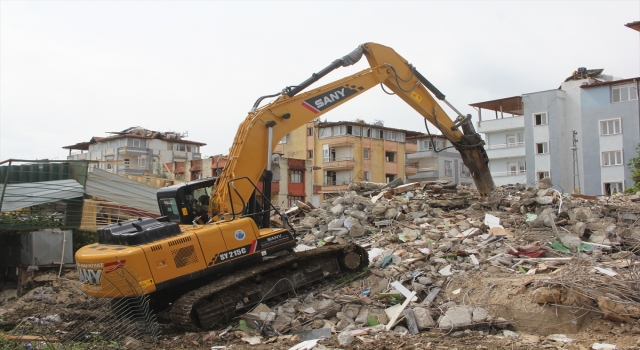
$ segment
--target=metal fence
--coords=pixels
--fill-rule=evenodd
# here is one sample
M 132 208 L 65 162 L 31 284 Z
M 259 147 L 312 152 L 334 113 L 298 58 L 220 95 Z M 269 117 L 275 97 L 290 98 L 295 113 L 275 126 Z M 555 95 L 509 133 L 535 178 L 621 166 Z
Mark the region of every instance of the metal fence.
M 158 324 L 155 316 L 150 307 L 149 297 L 142 292 L 141 283 L 136 276 L 124 267 L 101 277 L 104 287 L 96 291 L 102 294 L 113 296 L 113 298 L 95 298 L 83 293 L 77 284 L 76 297 L 63 304 L 44 303 L 40 313 L 32 313 L 40 316 L 23 318 L 8 334 L 17 342 L 25 342 L 32 339 L 36 342 L 50 344 L 53 349 L 91 349 L 120 348 L 134 342 L 142 342 L 148 344 L 156 340 L 158 336 Z M 126 294 L 134 297 L 122 298 Z
M 83 198 L 87 177 L 88 161 L 17 160 L 11 159 L 0 163 L 0 229 L 18 230 L 48 228 L 52 227 L 63 228 L 79 228 L 82 216 Z

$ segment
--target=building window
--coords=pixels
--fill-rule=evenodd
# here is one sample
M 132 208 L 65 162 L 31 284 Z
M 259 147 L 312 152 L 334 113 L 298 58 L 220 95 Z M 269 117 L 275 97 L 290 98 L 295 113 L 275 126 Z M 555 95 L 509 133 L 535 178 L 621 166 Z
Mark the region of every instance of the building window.
M 174 144 L 174 151 L 178 151 L 185 152 L 186 150 L 186 145 L 184 144 Z
M 373 132 L 373 136 L 372 137 L 376 139 L 383 139 L 383 130 L 373 129 L 372 132 Z
M 396 153 L 394 152 L 385 152 L 385 156 L 386 162 L 396 162 Z
M 418 150 L 421 151 L 426 151 L 431 150 L 433 149 L 431 141 L 428 139 L 418 140 Z
M 514 134 L 507 134 L 506 137 L 506 143 L 507 147 L 515 147 L 516 145 L 516 135 Z
M 290 170 L 290 183 L 302 183 L 302 172 L 300 171 L 296 171 L 292 170 L 291 172 Z
M 191 178 L 192 182 L 193 180 L 197 180 L 201 178 L 201 173 L 200 171 L 196 171 L 191 173 Z
M 337 184 L 337 173 L 334 171 L 326 171 L 324 175 L 324 180 L 323 185 L 326 186 L 333 186 Z
M 279 141 L 279 144 L 286 144 L 288 142 L 288 138 L 291 136 L 288 134 L 284 136 L 283 139 Z
M 605 151 L 607 152 L 602 152 L 602 166 L 622 165 L 622 152 L 620 151 Z
M 323 162 L 326 162 L 335 161 L 335 152 L 336 154 L 335 148 L 331 148 L 328 144 L 324 144 L 323 147 Z
M 307 136 L 313 136 L 313 129 L 314 128 L 311 127 L 307 128 Z
M 139 156 L 137 160 L 139 168 L 140 167 L 145 168 L 147 165 L 147 161 L 146 156 Z
M 312 159 L 313 157 L 313 150 L 308 150 L 307 153 L 307 159 Z
M 526 161 L 518 161 L 518 169 L 520 174 L 522 174 L 526 173 Z
M 619 84 L 612 86 L 612 102 L 614 103 L 619 102 L 623 102 L 631 100 L 636 100 L 638 97 L 638 91 L 634 83 Z
M 539 182 L 541 180 L 548 177 L 550 178 L 550 172 L 548 171 L 541 171 L 537 172 L 537 178 Z
M 536 143 L 536 154 L 544 154 L 549 153 L 549 147 L 548 142 L 543 142 L 541 143 Z
M 367 127 L 364 127 L 363 130 L 363 134 L 361 134 L 365 137 L 371 137 L 371 128 Z
M 304 198 L 303 197 L 295 196 L 288 196 L 289 206 L 290 207 L 294 207 L 298 201 L 303 202 Z
M 396 141 L 399 142 L 405 142 L 405 134 L 400 132 L 399 132 L 394 133 L 396 134 Z
M 471 176 L 470 171 L 468 167 L 465 165 L 461 163 L 461 165 L 460 170 L 461 168 L 460 176 L 466 178 L 472 177 Z
M 394 131 L 390 131 L 386 130 L 385 132 L 384 130 L 384 139 L 387 140 L 395 141 L 395 133 Z
M 363 158 L 366 159 L 370 159 L 370 149 L 368 148 L 364 148 L 363 151 Z
M 319 131 L 319 138 L 324 138 L 331 137 L 331 128 L 327 127 L 325 128 L 320 128 Z
M 620 134 L 621 132 L 620 123 L 620 119 L 614 119 L 610 120 L 606 120 L 600 121 L 600 134 L 603 135 L 607 135 Z
M 333 136 L 338 136 L 347 134 L 346 133 L 346 126 L 344 125 L 336 125 L 338 126 L 333 126 Z
M 131 159 L 125 158 L 127 159 L 123 159 L 124 165 L 125 165 L 125 169 L 128 169 L 129 168 L 130 160 Z
M 361 127 L 359 126 L 353 126 L 349 125 L 348 127 L 347 125 L 347 134 L 356 136 L 360 136 L 361 134 Z
M 507 163 L 507 175 L 516 175 L 517 173 L 517 162 L 511 162 Z
M 621 182 L 613 182 L 611 183 L 603 183 L 604 193 L 606 195 L 612 195 L 619 192 L 623 192 L 623 183 Z
M 534 125 L 548 125 L 547 114 L 546 112 L 541 112 L 543 113 L 537 113 L 533 114 L 534 120 Z
M 136 139 L 128 138 L 126 144 L 127 146 L 138 147 L 142 148 L 146 147 L 146 140 L 142 139 Z M 109 148 L 114 148 L 118 146 L 117 144 L 118 142 L 117 140 L 115 141 L 110 141 L 109 146 Z
M 391 182 L 395 179 L 395 175 L 393 174 L 385 174 L 385 177 L 386 183 L 390 183 Z
M 371 173 L 368 171 L 364 171 L 364 181 L 371 181 Z
M 450 177 L 453 175 L 452 168 L 452 161 L 449 161 L 445 160 L 444 163 L 445 172 L 445 176 Z

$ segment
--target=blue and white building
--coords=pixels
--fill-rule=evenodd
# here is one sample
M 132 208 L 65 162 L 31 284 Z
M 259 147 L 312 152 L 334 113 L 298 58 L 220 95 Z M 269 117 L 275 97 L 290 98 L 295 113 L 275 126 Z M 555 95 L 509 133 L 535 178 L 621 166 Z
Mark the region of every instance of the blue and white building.
M 476 129 L 484 135 L 492 174 L 497 185 L 524 183 L 532 185 L 544 177 L 550 177 L 556 189 L 565 193 L 578 192 L 591 195 L 610 194 L 633 184 L 627 164 L 630 159 L 636 156 L 636 147 L 640 142 L 640 100 L 638 96 L 638 85 L 640 78 L 622 79 L 600 74 L 601 70 L 571 76 L 557 89 L 530 93 L 508 98 L 472 104 L 478 111 L 479 121 Z M 482 118 L 482 109 L 495 112 L 495 119 Z

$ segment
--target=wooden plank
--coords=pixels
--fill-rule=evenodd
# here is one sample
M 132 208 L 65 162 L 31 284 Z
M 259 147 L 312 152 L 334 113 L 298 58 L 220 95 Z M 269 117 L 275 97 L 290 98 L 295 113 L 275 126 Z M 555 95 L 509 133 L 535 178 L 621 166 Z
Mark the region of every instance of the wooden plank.
M 416 294 L 414 290 L 408 298 L 407 296 L 407 298 L 398 311 L 399 311 L 389 322 L 386 327 L 387 332 L 391 329 L 398 318 L 400 314 L 408 305 Z
M 19 335 L 1 334 L 0 332 L 0 338 L 3 338 L 8 340 L 21 341 L 36 341 L 55 342 L 59 342 L 59 340 L 55 338 L 50 338 L 41 336 L 31 335 Z
M 596 196 L 592 196 L 579 194 L 572 194 L 570 195 L 574 198 L 579 198 L 589 200 L 593 200 L 597 201 L 600 199 Z

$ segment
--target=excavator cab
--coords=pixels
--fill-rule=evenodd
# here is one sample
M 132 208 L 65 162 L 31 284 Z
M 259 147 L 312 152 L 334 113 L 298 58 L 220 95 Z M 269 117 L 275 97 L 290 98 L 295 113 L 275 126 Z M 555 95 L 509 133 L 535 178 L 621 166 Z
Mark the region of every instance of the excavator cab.
M 210 192 L 217 178 L 214 177 L 197 180 L 162 188 L 157 192 L 157 198 L 162 216 L 167 216 L 170 221 L 177 222 L 181 224 L 191 224 L 195 221 L 197 223 L 203 224 L 209 221 L 208 211 L 209 203 L 211 196 Z

